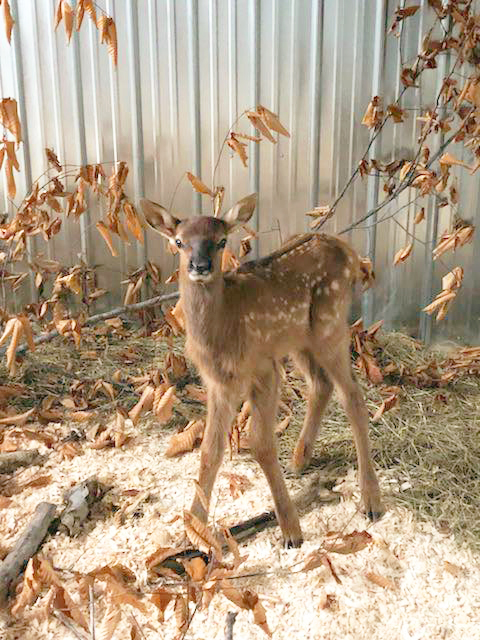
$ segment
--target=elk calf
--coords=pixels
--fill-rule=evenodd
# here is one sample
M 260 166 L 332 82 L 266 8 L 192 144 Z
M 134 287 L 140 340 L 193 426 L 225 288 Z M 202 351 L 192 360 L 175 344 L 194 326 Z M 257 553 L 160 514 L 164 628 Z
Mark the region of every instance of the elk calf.
M 349 346 L 350 340 L 348 317 L 352 286 L 360 274 L 358 255 L 343 240 L 320 233 L 298 236 L 265 258 L 243 264 L 236 271 L 221 273 L 221 258 L 228 234 L 238 226 L 247 222 L 253 213 L 257 199 L 252 194 L 239 202 L 222 218 L 198 217 L 180 221 L 159 205 L 147 200 L 142 201 L 143 210 L 150 225 L 178 247 L 180 255 L 179 285 L 186 321 L 187 353 L 197 367 L 207 388 L 207 424 L 201 450 L 199 483 L 209 501 L 228 437 L 240 401 L 246 398 L 250 401 L 253 419 L 250 440 L 251 451 L 263 470 L 271 488 L 278 520 L 287 546 L 300 546 L 302 534 L 296 509 L 288 493 L 277 455 L 274 432 L 279 392 L 278 361 L 289 353 L 305 376 L 309 390 L 305 421 L 293 455 L 293 465 L 298 471 L 309 464 L 322 416 L 334 386 L 351 423 L 357 453 L 359 479 L 364 509 L 372 520 L 379 518 L 383 512 L 379 488 L 371 457 L 368 438 L 368 413 L 361 390 L 352 375 Z M 195 498 L 191 511 L 205 522 L 208 516 L 200 500 Z

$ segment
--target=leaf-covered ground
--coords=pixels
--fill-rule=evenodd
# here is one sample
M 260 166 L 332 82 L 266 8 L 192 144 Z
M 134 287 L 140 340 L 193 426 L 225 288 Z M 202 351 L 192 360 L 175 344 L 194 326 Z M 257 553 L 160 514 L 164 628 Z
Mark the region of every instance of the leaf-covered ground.
M 24 424 L 2 424 L 2 449 L 37 447 L 48 456 L 45 464 L 1 478 L 0 519 L 1 554 L 5 554 L 42 499 L 61 504 L 64 491 L 93 474 L 111 488 L 93 510 L 77 538 L 61 533 L 47 539 L 37 564 L 31 567 L 32 584 L 23 582 L 14 615 L 5 610 L 0 627 L 6 640 L 76 637 L 55 614 L 59 604 L 81 637 L 92 637 L 81 626 L 93 608 L 97 638 L 223 638 L 228 611 L 239 611 L 233 629 L 233 638 L 263 638 L 268 630 L 276 638 L 475 638 L 480 624 L 480 554 L 478 550 L 478 428 L 479 382 L 473 375 L 441 387 L 419 389 L 403 378 L 383 382 L 399 400 L 372 425 L 372 440 L 388 511 L 382 521 L 372 525 L 357 512 L 358 493 L 349 428 L 336 400 L 332 400 L 310 472 L 299 479 L 287 472 L 289 488 L 294 493 L 315 482 L 320 499 L 301 511 L 305 542 L 300 550 L 282 550 L 279 529 L 266 530 L 222 558 L 208 564 L 199 559 L 192 579 L 180 578 L 151 563 L 153 554 L 164 548 L 176 549 L 186 541 L 183 514 L 193 496 L 198 463 L 198 449 L 172 458 L 165 455 L 180 427 L 203 416 L 202 396 L 194 372 L 173 368 L 171 352 L 181 357 L 181 339 L 169 350 L 164 340 L 132 338 L 111 333 L 102 339 L 97 335 L 79 354 L 69 346 L 53 343 L 22 363 L 18 379 L 0 388 L 18 385 L 3 403 L 3 414 L 16 415 L 35 409 Z M 272 507 L 266 480 L 247 452 L 234 452 L 223 461 L 212 504 L 212 526 L 232 526 Z M 279 450 L 285 466 L 302 419 L 304 386 L 289 365 L 282 398 Z M 380 336 L 371 351 L 381 372 L 393 361 L 404 362 L 404 377 L 433 358 L 403 335 Z M 127 415 L 149 386 L 165 385 L 166 357 L 168 383 L 176 386 L 171 418 L 142 410 L 135 425 Z M 387 395 L 384 388 L 364 380 L 369 408 L 374 415 Z M 113 421 L 112 436 L 101 438 Z

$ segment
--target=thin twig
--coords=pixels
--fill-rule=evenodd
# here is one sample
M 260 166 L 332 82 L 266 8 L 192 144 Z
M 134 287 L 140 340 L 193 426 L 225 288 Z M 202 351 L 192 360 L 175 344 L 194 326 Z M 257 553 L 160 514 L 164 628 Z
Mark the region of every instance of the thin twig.
M 91 640 L 88 636 L 64 614 L 58 609 L 54 609 L 53 614 L 65 627 L 69 629 L 78 640 Z
M 95 640 L 95 615 L 94 594 L 93 587 L 90 583 L 89 588 L 89 599 L 90 621 L 90 628 L 91 640 Z
M 391 116 L 387 113 L 376 132 L 372 135 L 368 144 L 359 162 L 337 197 L 334 201 L 330 208 L 331 212 L 334 212 L 338 204 L 352 183 L 358 175 L 360 170 L 359 168 L 362 161 L 366 159 L 368 155 L 373 143 L 376 139 Z M 398 105 L 404 94 L 409 87 L 405 85 L 400 92 L 398 96 L 393 104 Z M 438 16 L 428 32 L 426 37 L 429 38 L 439 18 Z M 321 228 L 331 216 L 321 221 L 316 228 L 317 230 Z M 339 233 L 345 233 L 355 227 L 352 227 Z M 372 212 L 369 212 L 368 216 L 373 215 L 376 211 L 372 210 Z M 437 97 L 437 104 L 440 96 Z M 363 219 L 357 222 L 361 223 Z
M 185 175 L 185 171 L 181 176 L 177 182 L 173 192 L 169 203 L 168 211 L 170 214 L 172 209 L 173 203 L 179 188 L 186 174 Z
M 338 235 L 344 234 L 355 228 L 362 223 L 374 215 L 395 199 L 397 198 L 400 193 L 410 186 L 414 179 L 416 166 L 414 162 L 409 172 L 405 178 L 390 196 L 373 208 L 364 216 L 339 232 Z M 460 127 L 448 138 L 444 142 L 439 148 L 426 165 L 425 168 L 429 169 L 440 156 L 448 145 L 449 145 L 462 129 L 466 120 L 477 107 L 472 107 L 467 116 L 462 122 Z
M 212 175 L 212 188 L 215 189 L 215 177 L 217 169 L 218 168 L 222 153 L 228 138 L 233 129 L 239 121 L 250 109 L 245 109 L 235 120 L 230 127 L 227 132 L 224 138 L 218 154 L 217 159 Z
M 238 611 L 233 612 L 228 610 L 227 615 L 225 627 L 225 640 L 233 640 L 233 628 L 236 618 L 238 614 Z

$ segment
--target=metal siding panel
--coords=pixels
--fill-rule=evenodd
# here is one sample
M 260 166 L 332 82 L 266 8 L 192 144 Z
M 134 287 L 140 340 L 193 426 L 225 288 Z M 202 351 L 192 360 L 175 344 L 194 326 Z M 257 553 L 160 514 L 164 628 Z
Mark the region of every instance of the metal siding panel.
M 277 145 L 249 143 L 249 170 L 245 170 L 229 148 L 223 149 L 214 183 L 226 186 L 225 208 L 254 189 L 261 194 L 256 224 L 261 232 L 258 250 L 262 254 L 277 247 L 281 239 L 309 227 L 304 213 L 310 206 L 330 203 L 354 170 L 369 140 L 369 131 L 359 123 L 372 94 L 382 92 L 386 105 L 400 93 L 399 71 L 401 62 L 415 56 L 431 14 L 427 0 L 421 2 L 421 11 L 405 22 L 403 39 L 383 35 L 398 4 L 397 0 L 199 0 L 105 0 L 99 4 L 116 20 L 119 46 L 119 68 L 114 69 L 104 45 L 100 45 L 96 29 L 88 23 L 67 47 L 63 26 L 54 35 L 52 25 L 56 0 L 45 0 L 41 9 L 34 0 L 11 0 L 18 17 L 12 48 L 0 36 L 0 90 L 2 97 L 17 96 L 26 139 L 19 155 L 22 167 L 17 205 L 30 183 L 29 163 L 33 179 L 47 168 L 43 147 L 52 146 L 64 163 L 103 161 L 109 171 L 114 161 L 125 160 L 131 167 L 126 189 L 134 200 L 144 194 L 169 206 L 178 180 L 189 169 L 209 184 L 225 133 L 243 111 L 260 103 L 277 112 L 292 134 L 290 140 L 280 137 Z M 439 232 L 448 227 L 453 213 L 448 207 L 435 211 L 428 197 L 415 203 L 417 193 L 411 188 L 380 212 L 378 234 L 370 220 L 348 234 L 360 252 L 368 238 L 367 251 L 374 258 L 378 279 L 376 290 L 366 296 L 365 321 L 384 315 L 389 326 L 414 329 L 420 318 L 424 336 L 460 334 L 478 337 L 480 237 L 449 259 L 448 266 L 433 264 L 429 252 Z M 63 231 L 46 247 L 39 239 L 35 250 L 44 251 L 67 265 L 77 262 L 76 246 L 100 267 L 101 284 L 112 291 L 107 303 L 117 303 L 122 294 L 121 279 L 147 257 L 160 264 L 168 276 L 175 261 L 150 232 L 148 253 L 138 245 L 120 246 L 120 258 L 113 258 L 92 226 L 105 210 L 92 202 L 90 217 L 65 221 Z M 354 182 L 339 205 L 335 218 L 324 229 L 334 231 L 348 227 L 383 196 L 374 177 Z M 446 321 L 438 329 L 419 311 L 438 291 L 442 274 L 457 264 L 465 267 L 465 283 Z M 414 110 L 405 127 L 386 126 L 371 153 L 385 161 L 400 153 L 409 156 L 418 135 Z M 477 215 L 480 180 L 456 169 L 462 196 L 459 214 L 466 218 Z M 209 210 L 209 199 L 194 193 L 187 181 L 182 180 L 172 207 L 185 214 Z M 420 89 L 410 89 L 403 104 L 416 109 L 433 101 L 441 69 L 429 73 Z M 412 233 L 420 240 L 407 264 L 394 268 L 391 263 L 396 250 L 408 243 Z M 421 205 L 429 208 L 428 222 L 414 227 L 413 216 Z M 0 178 L 0 200 L 11 214 L 4 177 Z M 253 132 L 244 117 L 235 130 Z M 394 221 L 390 214 L 404 206 Z

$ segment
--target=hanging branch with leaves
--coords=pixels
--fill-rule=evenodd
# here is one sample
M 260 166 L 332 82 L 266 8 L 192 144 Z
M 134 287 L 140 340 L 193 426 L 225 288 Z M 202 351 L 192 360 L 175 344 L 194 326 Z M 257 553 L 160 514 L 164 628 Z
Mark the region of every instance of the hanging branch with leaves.
M 374 96 L 368 105 L 361 123 L 372 131 L 371 139 L 358 165 L 333 203 L 316 208 L 306 214 L 313 218 L 311 226 L 315 229 L 321 228 L 336 212 L 338 205 L 351 185 L 357 178 L 372 175 L 379 176 L 383 184 L 384 200 L 340 233 L 345 233 L 361 225 L 395 200 L 407 187 L 416 190 L 418 198 L 429 196 L 435 198 L 439 207 L 449 206 L 456 212 L 459 199 L 451 167 L 460 167 L 474 174 L 480 166 L 480 81 L 478 77 L 480 62 L 478 51 L 480 44 L 480 17 L 471 0 L 452 0 L 445 4 L 438 0 L 427 0 L 435 17 L 432 25 L 423 39 L 422 46 L 412 65 L 403 64 L 400 75 L 403 87 L 397 99 L 385 107 L 382 96 Z M 451 60 L 450 70 L 444 78 L 433 107 L 428 108 L 416 118 L 421 128 L 412 159 L 398 158 L 385 164 L 375 158 L 368 157 L 373 142 L 390 120 L 396 126 L 403 126 L 408 117 L 408 111 L 399 105 L 409 88 L 418 88 L 428 70 L 437 68 L 439 57 L 449 55 Z M 451 229 L 443 232 L 440 241 L 433 251 L 434 259 L 471 241 L 475 230 L 473 225 L 456 215 Z M 462 281 L 463 271 L 457 267 L 444 278 L 447 282 L 439 296 L 441 301 L 447 295 L 447 304 L 439 303 L 437 299 L 423 310 L 429 314 L 440 308 L 437 321 L 445 317 L 448 305 L 454 299 Z M 419 4 L 396 9 L 390 32 L 397 37 L 403 37 L 399 27 L 419 10 Z M 412 255 L 416 238 L 412 233 L 412 241 L 394 255 L 394 265 L 400 265 Z M 447 148 L 459 142 L 474 159 L 470 164 L 461 161 Z M 434 152 L 435 136 L 440 133 L 448 135 Z M 425 217 L 423 206 L 415 217 L 414 224 L 419 225 Z M 468 76 L 456 75 L 461 65 L 471 68 Z M 386 217 L 378 220 L 376 224 L 396 216 L 401 208 Z

